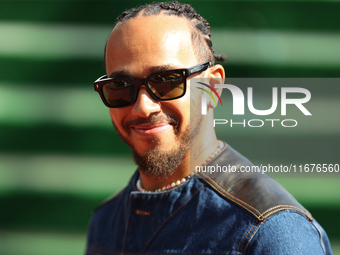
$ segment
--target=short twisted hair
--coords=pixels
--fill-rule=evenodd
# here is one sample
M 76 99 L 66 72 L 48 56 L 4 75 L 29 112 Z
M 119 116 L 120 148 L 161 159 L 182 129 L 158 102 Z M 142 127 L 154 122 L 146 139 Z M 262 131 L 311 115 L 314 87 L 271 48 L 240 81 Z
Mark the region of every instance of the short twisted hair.
M 176 1 L 169 2 L 162 2 L 150 4 L 142 5 L 137 8 L 133 8 L 123 12 L 116 20 L 116 25 L 121 22 L 135 17 L 140 14 L 143 16 L 159 15 L 162 11 L 166 15 L 175 15 L 179 17 L 184 17 L 189 20 L 193 27 L 191 34 L 192 43 L 194 47 L 195 55 L 199 61 L 211 61 L 214 65 L 215 61 L 225 62 L 226 58 L 222 53 L 222 55 L 217 55 L 212 47 L 211 34 L 211 30 L 210 25 L 203 17 L 196 13 L 193 7 L 188 4 L 183 4 Z

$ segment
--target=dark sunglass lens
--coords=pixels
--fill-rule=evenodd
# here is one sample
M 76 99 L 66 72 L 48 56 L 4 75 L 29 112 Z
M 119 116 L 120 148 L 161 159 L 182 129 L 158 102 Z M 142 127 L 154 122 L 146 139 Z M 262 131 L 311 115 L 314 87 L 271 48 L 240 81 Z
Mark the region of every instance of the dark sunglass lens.
M 172 99 L 177 98 L 183 95 L 184 91 L 184 87 L 185 79 L 183 75 L 179 73 L 164 73 L 162 74 L 156 74 L 153 76 L 149 78 L 148 85 L 152 92 L 160 99 Z
M 116 81 L 113 81 L 109 82 L 102 87 L 102 92 L 104 96 L 105 100 L 110 106 L 115 107 L 121 107 L 129 105 L 133 102 L 136 95 L 136 88 L 133 82 L 129 80 L 120 80 Z

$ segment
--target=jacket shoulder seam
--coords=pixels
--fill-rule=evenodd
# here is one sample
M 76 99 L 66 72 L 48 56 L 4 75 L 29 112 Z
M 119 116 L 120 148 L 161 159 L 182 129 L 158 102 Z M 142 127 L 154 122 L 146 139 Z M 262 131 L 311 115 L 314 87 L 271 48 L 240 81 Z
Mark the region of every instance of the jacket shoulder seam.
M 297 211 L 303 214 L 311 221 L 313 220 L 311 214 L 295 206 L 291 205 L 280 205 L 273 207 L 269 208 L 269 209 L 262 213 L 254 207 L 250 205 L 244 201 L 231 194 L 228 192 L 215 181 L 211 178 L 209 177 L 205 174 L 200 172 L 201 173 L 196 173 L 199 175 L 203 175 L 206 182 L 210 183 L 211 187 L 218 192 L 224 197 L 229 200 L 230 200 L 243 208 L 249 212 L 254 216 L 260 221 L 262 221 L 278 212 L 282 211 L 283 210 L 288 210 Z
M 253 214 L 258 218 L 259 217 L 257 216 L 262 214 L 255 208 L 243 201 L 234 196 L 229 193 L 222 187 L 216 182 L 203 173 L 199 173 L 206 176 L 205 178 L 207 182 L 209 182 L 213 188 L 217 191 L 222 195 L 228 199 L 236 203 Z M 247 205 L 248 206 L 258 213 L 258 215 L 253 212 L 249 209 L 244 206 L 243 204 Z M 214 188 L 217 186 L 223 191 L 219 191 L 221 190 Z M 229 196 L 227 196 L 223 193 L 225 193 Z M 240 201 L 241 203 L 237 202 Z

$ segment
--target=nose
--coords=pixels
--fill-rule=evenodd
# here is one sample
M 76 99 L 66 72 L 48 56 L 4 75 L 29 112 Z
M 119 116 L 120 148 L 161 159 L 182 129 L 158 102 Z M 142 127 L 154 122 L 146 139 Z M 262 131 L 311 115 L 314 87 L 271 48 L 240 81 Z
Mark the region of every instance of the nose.
M 135 115 L 137 115 L 143 118 L 145 118 L 149 117 L 152 113 L 156 113 L 160 112 L 161 108 L 160 106 L 160 102 L 152 97 L 146 89 L 145 87 L 141 87 L 135 103 L 132 108 L 131 113 Z

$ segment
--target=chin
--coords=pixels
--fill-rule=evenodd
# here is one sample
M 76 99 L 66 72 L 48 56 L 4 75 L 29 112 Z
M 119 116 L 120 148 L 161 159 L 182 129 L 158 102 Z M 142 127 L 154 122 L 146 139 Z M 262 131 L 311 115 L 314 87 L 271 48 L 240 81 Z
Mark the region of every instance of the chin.
M 159 141 L 149 141 L 145 143 L 136 145 L 134 147 L 137 152 L 140 156 L 142 156 L 149 151 L 153 150 L 157 150 L 160 153 L 168 153 L 174 150 L 179 147 L 179 146 L 178 142 L 174 141 L 168 141 L 164 142 L 157 140 Z

